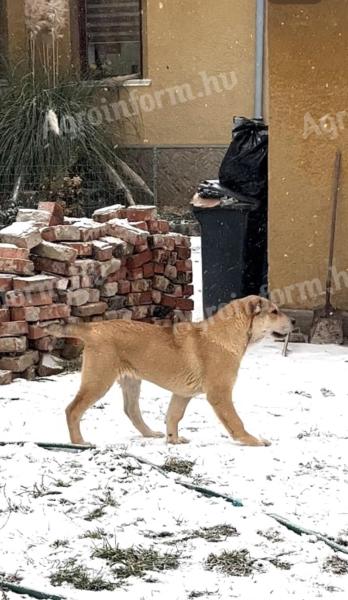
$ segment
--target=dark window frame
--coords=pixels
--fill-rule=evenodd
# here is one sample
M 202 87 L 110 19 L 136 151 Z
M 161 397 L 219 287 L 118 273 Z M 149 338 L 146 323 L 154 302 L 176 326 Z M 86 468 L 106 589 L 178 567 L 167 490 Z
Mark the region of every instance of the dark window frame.
M 102 75 L 95 77 L 92 75 L 89 67 L 88 54 L 88 32 L 87 13 L 86 0 L 78 0 L 78 18 L 79 40 L 81 74 L 85 77 L 96 81 L 106 79 Z M 136 76 L 136 79 L 142 79 L 144 76 L 144 55 L 143 32 L 144 34 L 143 25 L 144 25 L 143 18 L 143 6 L 144 0 L 137 0 L 139 4 L 139 16 L 140 20 L 139 29 L 139 35 L 140 73 Z M 106 78 L 115 79 L 130 80 L 135 78 L 134 74 L 129 73 L 128 75 L 114 75 Z

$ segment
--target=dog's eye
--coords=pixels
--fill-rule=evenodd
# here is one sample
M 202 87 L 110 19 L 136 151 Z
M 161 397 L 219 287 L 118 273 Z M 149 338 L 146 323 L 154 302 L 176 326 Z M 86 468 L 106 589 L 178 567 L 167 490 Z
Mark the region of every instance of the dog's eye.
M 278 310 L 277 309 L 273 309 L 271 313 L 271 314 L 275 314 L 278 315 Z

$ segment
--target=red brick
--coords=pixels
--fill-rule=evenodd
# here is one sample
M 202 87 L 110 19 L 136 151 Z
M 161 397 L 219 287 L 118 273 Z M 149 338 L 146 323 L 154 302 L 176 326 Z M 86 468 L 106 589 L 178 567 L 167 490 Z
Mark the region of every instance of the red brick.
M 102 237 L 100 241 L 107 243 L 111 245 L 113 249 L 113 255 L 117 258 L 121 258 L 133 254 L 134 246 L 124 241 L 119 238 L 111 236 Z
M 155 275 L 153 278 L 152 282 L 153 288 L 159 290 L 163 292 L 169 291 L 170 293 L 174 286 L 173 285 L 167 278 L 161 275 Z
M 28 331 L 28 336 L 29 340 L 34 340 L 39 339 L 48 335 L 48 329 L 50 325 L 57 324 L 61 323 L 61 321 L 54 320 L 52 321 L 48 321 L 41 323 L 33 324 L 29 324 Z M 69 323 L 69 320 L 73 317 L 69 317 L 67 320 Z
M 30 275 L 34 270 L 34 264 L 30 260 L 11 258 L 6 259 L 0 258 L 0 271 L 3 273 L 10 273 L 24 275 Z
M 99 302 L 100 298 L 100 291 L 99 289 L 91 288 L 86 288 L 86 290 L 88 293 L 88 303 L 90 303 Z
M 191 254 L 191 252 L 189 248 L 182 246 L 176 246 L 176 250 L 178 259 L 181 260 L 186 260 L 190 258 Z
M 14 357 L 6 357 L 4 356 L 0 358 L 0 369 L 9 370 L 13 372 L 18 373 L 25 371 L 29 367 L 38 362 L 39 358 L 39 352 L 30 350 L 20 356 Z
M 94 286 L 95 281 L 95 277 L 88 275 L 82 275 L 80 278 L 80 282 L 81 288 L 90 288 Z
M 147 263 L 143 265 L 143 268 L 144 278 L 151 278 L 154 274 L 154 267 L 153 263 Z
M 73 263 L 77 257 L 77 251 L 69 246 L 64 245 L 59 243 L 55 243 L 46 241 L 43 241 L 31 251 L 33 255 L 42 257 L 47 258 L 54 261 Z
M 50 214 L 48 225 L 53 226 L 64 224 L 64 212 L 62 207 L 59 203 L 55 202 L 40 201 L 38 205 L 38 210 L 44 210 Z
M 125 280 L 127 276 L 127 270 L 125 267 L 121 267 L 119 270 L 112 274 L 107 277 L 106 280 L 107 283 L 111 283 L 117 281 Z
M 188 297 L 192 296 L 194 294 L 194 290 L 193 285 L 189 284 L 191 285 L 184 285 L 183 288 L 183 296 Z
M 41 377 L 46 377 L 56 375 L 63 371 L 63 366 L 57 357 L 51 354 L 42 354 L 40 360 L 40 364 L 38 368 L 38 375 Z
M 31 277 L 13 277 L 13 290 L 24 290 L 27 292 L 36 292 L 53 290 L 56 286 L 57 279 L 53 276 L 41 274 L 42 275 L 35 275 Z
M 45 336 L 47 337 L 42 337 L 33 341 L 32 344 L 35 349 L 44 352 L 51 352 L 55 349 L 56 345 L 56 339 L 50 336 Z
M 64 319 L 70 316 L 70 307 L 64 304 L 52 304 L 54 305 L 41 307 L 39 310 L 39 320 L 44 321 L 54 319 Z
M 34 365 L 30 366 L 18 375 L 18 377 L 26 379 L 28 381 L 32 381 L 36 379 L 36 367 L 37 366 Z
M 49 212 L 45 210 L 33 209 L 27 209 L 19 208 L 16 217 L 16 221 L 21 223 L 26 222 L 31 222 L 36 224 L 40 227 L 49 225 L 50 216 Z
M 83 276 L 85 275 L 94 276 L 94 277 L 98 275 L 100 271 L 100 267 L 98 261 L 97 261 L 93 259 L 77 259 L 75 262 L 74 266 L 77 270 L 77 274 Z
M 107 223 L 107 235 L 112 236 L 118 237 L 124 241 L 133 245 L 138 245 L 147 241 L 148 233 L 136 228 L 131 226 L 127 221 L 118 219 L 113 219 Z
M 29 250 L 37 245 L 41 242 L 41 235 L 39 230 L 36 224 L 32 222 L 23 223 L 15 222 L 9 226 L 1 230 L 0 231 L 0 241 L 4 243 L 13 244 L 19 247 L 29 249 Z
M 166 277 L 167 277 L 170 279 L 175 279 L 177 276 L 177 268 L 174 266 L 167 264 L 169 265 L 166 265 L 164 273 Z
M 149 244 L 150 248 L 162 248 L 166 247 L 166 240 L 164 235 L 158 234 L 154 234 L 149 237 Z
M 104 223 L 112 219 L 117 218 L 122 219 L 126 218 L 127 208 L 120 204 L 116 204 L 114 205 L 98 209 L 93 213 L 92 218 L 96 221 L 100 223 Z
M 174 309 L 177 305 L 177 301 L 178 299 L 173 296 L 166 294 L 162 294 L 162 298 L 161 303 L 163 306 L 167 306 Z
M 21 353 L 26 351 L 27 347 L 27 337 L 4 337 L 0 339 L 0 353 Z
M 11 371 L 0 370 L 0 385 L 7 385 L 11 383 L 12 383 L 13 376 Z
M 55 274 L 69 277 L 78 274 L 77 267 L 73 264 L 68 263 L 50 259 L 48 258 L 37 256 L 33 256 L 34 265 L 37 271 L 42 271 Z
M 11 314 L 12 320 L 16 321 L 21 321 L 25 320 L 30 322 L 41 321 L 64 318 L 68 317 L 70 314 L 70 307 L 64 304 L 51 304 L 53 305 L 40 307 L 36 306 L 21 307 L 15 308 L 11 308 Z
M 153 261 L 159 263 L 167 263 L 170 255 L 170 253 L 168 250 L 160 249 L 154 249 L 152 253 L 153 257 Z
M 121 269 L 121 260 L 116 258 L 113 258 L 109 260 L 104 262 L 100 262 L 99 265 L 99 272 L 101 277 L 105 279 L 106 278 Z
M 171 252 L 168 260 L 168 264 L 172 266 L 176 266 L 175 265 L 178 259 L 177 254 L 176 252 Z
M 139 254 L 148 250 L 148 246 L 149 248 L 147 241 L 144 243 L 143 243 L 135 245 L 134 250 L 134 254 Z
M 137 222 L 132 222 L 132 225 L 137 228 L 140 229 L 145 230 L 143 231 L 148 231 L 148 227 L 146 221 L 135 221 Z
M 170 252 L 174 251 L 175 247 L 175 242 L 173 238 L 168 235 L 167 235 L 163 237 L 165 237 L 165 246 Z
M 127 262 L 127 266 L 129 270 L 137 269 L 139 267 L 151 261 L 152 259 L 152 254 L 151 250 L 148 249 L 138 254 L 132 256 L 128 258 Z
M 155 275 L 163 275 L 165 270 L 165 265 L 160 263 L 154 263 L 153 266 L 153 270 Z
M 76 290 L 69 290 L 60 295 L 61 301 L 71 306 L 80 306 L 89 302 L 89 294 L 88 289 L 78 289 Z
M 86 304 L 82 306 L 72 308 L 72 313 L 74 316 L 89 317 L 95 315 L 103 314 L 107 310 L 108 306 L 106 302 L 98 302 Z
M 131 281 L 139 279 L 143 279 L 143 269 L 140 267 L 135 269 L 129 270 L 127 272 L 127 279 L 131 280 Z
M 118 294 L 122 294 L 121 295 L 130 293 L 131 289 L 131 282 L 129 281 L 123 280 L 118 283 Z M 143 280 L 138 280 L 141 281 Z
M 151 289 L 152 285 L 152 281 L 149 279 L 141 279 L 131 282 L 131 291 L 136 293 L 141 292 L 145 292 Z
M 56 289 L 59 291 L 73 290 L 78 289 L 81 287 L 80 282 L 80 278 L 78 275 L 74 275 L 69 278 L 61 278 L 57 279 L 56 284 Z
M 147 291 L 149 292 L 136 293 L 132 293 L 128 294 L 127 299 L 127 305 L 132 306 L 136 306 L 140 305 L 151 304 L 152 302 L 152 295 L 151 291 Z
M 0 308 L 0 323 L 9 321 L 10 319 L 10 312 L 8 308 Z
M 108 304 L 109 310 L 118 310 L 124 308 L 126 303 L 126 297 L 124 296 L 115 296 L 113 297 L 108 299 Z
M 192 261 L 190 260 L 178 260 L 176 263 L 176 267 L 178 272 L 192 272 Z
M 29 250 L 25 248 L 20 248 L 12 244 L 4 244 L 0 243 L 0 259 L 22 259 L 27 260 L 29 257 Z
M 151 234 L 155 234 L 159 233 L 159 224 L 158 226 L 159 221 L 155 219 L 153 219 L 147 221 L 148 230 L 150 233 Z
M 91 241 L 96 240 L 107 233 L 107 228 L 105 224 L 98 223 L 90 219 L 84 218 L 75 222 L 74 225 L 76 227 L 80 230 L 80 237 L 82 241 Z
M 115 320 L 122 319 L 131 320 L 132 318 L 132 311 L 128 309 L 123 308 L 119 310 L 110 310 L 106 311 L 105 316 L 104 314 L 106 320 Z
M 192 311 L 194 308 L 194 304 L 193 300 L 186 298 L 177 298 L 176 308 L 185 311 Z
M 73 225 L 69 224 L 64 224 L 62 225 L 58 225 L 54 227 L 47 227 L 41 230 L 41 235 L 44 240 L 52 242 L 57 241 L 81 241 L 81 234 L 79 229 Z
M 113 247 L 109 244 L 108 243 L 97 240 L 96 240 L 92 242 L 93 250 L 93 255 L 96 260 L 101 261 L 107 261 L 111 259 L 113 255 Z
M 17 290 L 13 290 L 15 291 L 10 291 L 5 294 L 5 302 L 7 306 L 14 307 L 35 306 L 48 305 L 53 303 L 52 295 L 52 291 L 35 292 L 35 293 L 28 292 L 24 292 Z
M 118 292 L 118 282 L 114 282 L 110 283 L 107 283 L 102 286 L 100 290 L 100 292 L 102 297 L 110 297 L 115 296 Z
M 88 257 L 92 256 L 93 252 L 92 242 L 62 242 L 61 246 L 62 245 L 64 245 L 76 250 L 77 254 L 77 256 L 82 257 Z
M 155 206 L 151 205 L 139 205 L 135 206 L 131 206 L 127 208 L 127 213 L 126 213 L 128 221 L 135 222 L 141 220 L 147 221 L 156 219 L 157 215 L 157 210 Z
M 17 321 L 12 321 L 10 322 L 6 322 L 0 323 L 0 337 L 12 337 L 16 336 L 25 335 L 28 333 L 28 324 L 24 321 L 15 322 Z
M 176 297 L 178 298 L 182 298 L 183 296 L 183 287 L 179 284 L 175 284 L 177 285 L 173 285 L 173 289 L 171 293 Z
M 146 318 L 150 316 L 150 306 L 138 305 L 140 306 L 133 306 L 132 309 L 132 319 L 134 320 L 138 320 Z
M 188 284 L 192 283 L 192 272 L 178 272 L 177 276 L 173 281 L 174 283 L 183 284 Z
M 8 275 L 0 274 L 0 291 L 1 293 L 4 292 L 11 290 L 13 287 L 13 275 Z
M 158 229 L 159 233 L 165 234 L 169 233 L 170 229 L 169 223 L 167 221 L 163 220 L 158 220 Z
M 177 233 L 169 233 L 168 235 L 174 239 L 176 247 L 177 246 L 183 246 L 187 248 L 191 248 L 191 241 L 190 237 Z
M 154 303 L 155 304 L 161 304 L 162 297 L 162 293 L 158 290 L 152 290 L 152 300 Z
M 192 312 L 190 311 L 177 310 L 179 309 L 175 310 L 174 309 L 173 319 L 175 323 L 182 322 L 188 322 L 192 321 Z

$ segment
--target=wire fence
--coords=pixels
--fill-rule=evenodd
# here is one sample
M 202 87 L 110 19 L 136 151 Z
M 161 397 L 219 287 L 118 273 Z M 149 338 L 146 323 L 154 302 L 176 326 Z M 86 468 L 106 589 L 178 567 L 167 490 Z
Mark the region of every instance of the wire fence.
M 58 178 L 53 178 L 48 181 L 42 181 L 40 175 L 40 169 L 28 171 L 23 167 L 19 175 L 10 174 L 0 167 L 0 223 L 2 227 L 14 221 L 19 207 L 26 208 L 36 208 L 39 201 L 43 200 L 50 201 L 59 201 L 65 205 L 65 215 L 79 217 L 85 216 L 90 217 L 96 209 L 117 203 L 125 204 L 125 192 L 111 180 L 104 171 L 88 168 L 84 164 L 80 166 L 66 176 Z M 148 196 L 140 190 L 136 191 L 132 190 L 135 201 L 140 204 L 148 203 Z

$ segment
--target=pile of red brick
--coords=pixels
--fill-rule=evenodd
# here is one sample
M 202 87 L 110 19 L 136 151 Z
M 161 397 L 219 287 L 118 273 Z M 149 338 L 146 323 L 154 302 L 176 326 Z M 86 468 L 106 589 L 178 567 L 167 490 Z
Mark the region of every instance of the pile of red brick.
M 97 210 L 91 219 L 65 218 L 59 203 L 42 202 L 36 210 L 19 209 L 16 222 L 0 231 L 0 384 L 10 383 L 15 375 L 30 379 L 59 372 L 63 368 L 56 357 L 59 350 L 66 349 L 66 342 L 47 335 L 46 326 L 53 323 L 107 320 L 125 318 L 155 323 L 171 324 L 183 320 L 190 320 L 193 307 L 192 264 L 189 238 L 169 231 L 168 222 L 157 218 L 156 208 L 152 206 L 136 206 L 127 208 L 117 205 Z

